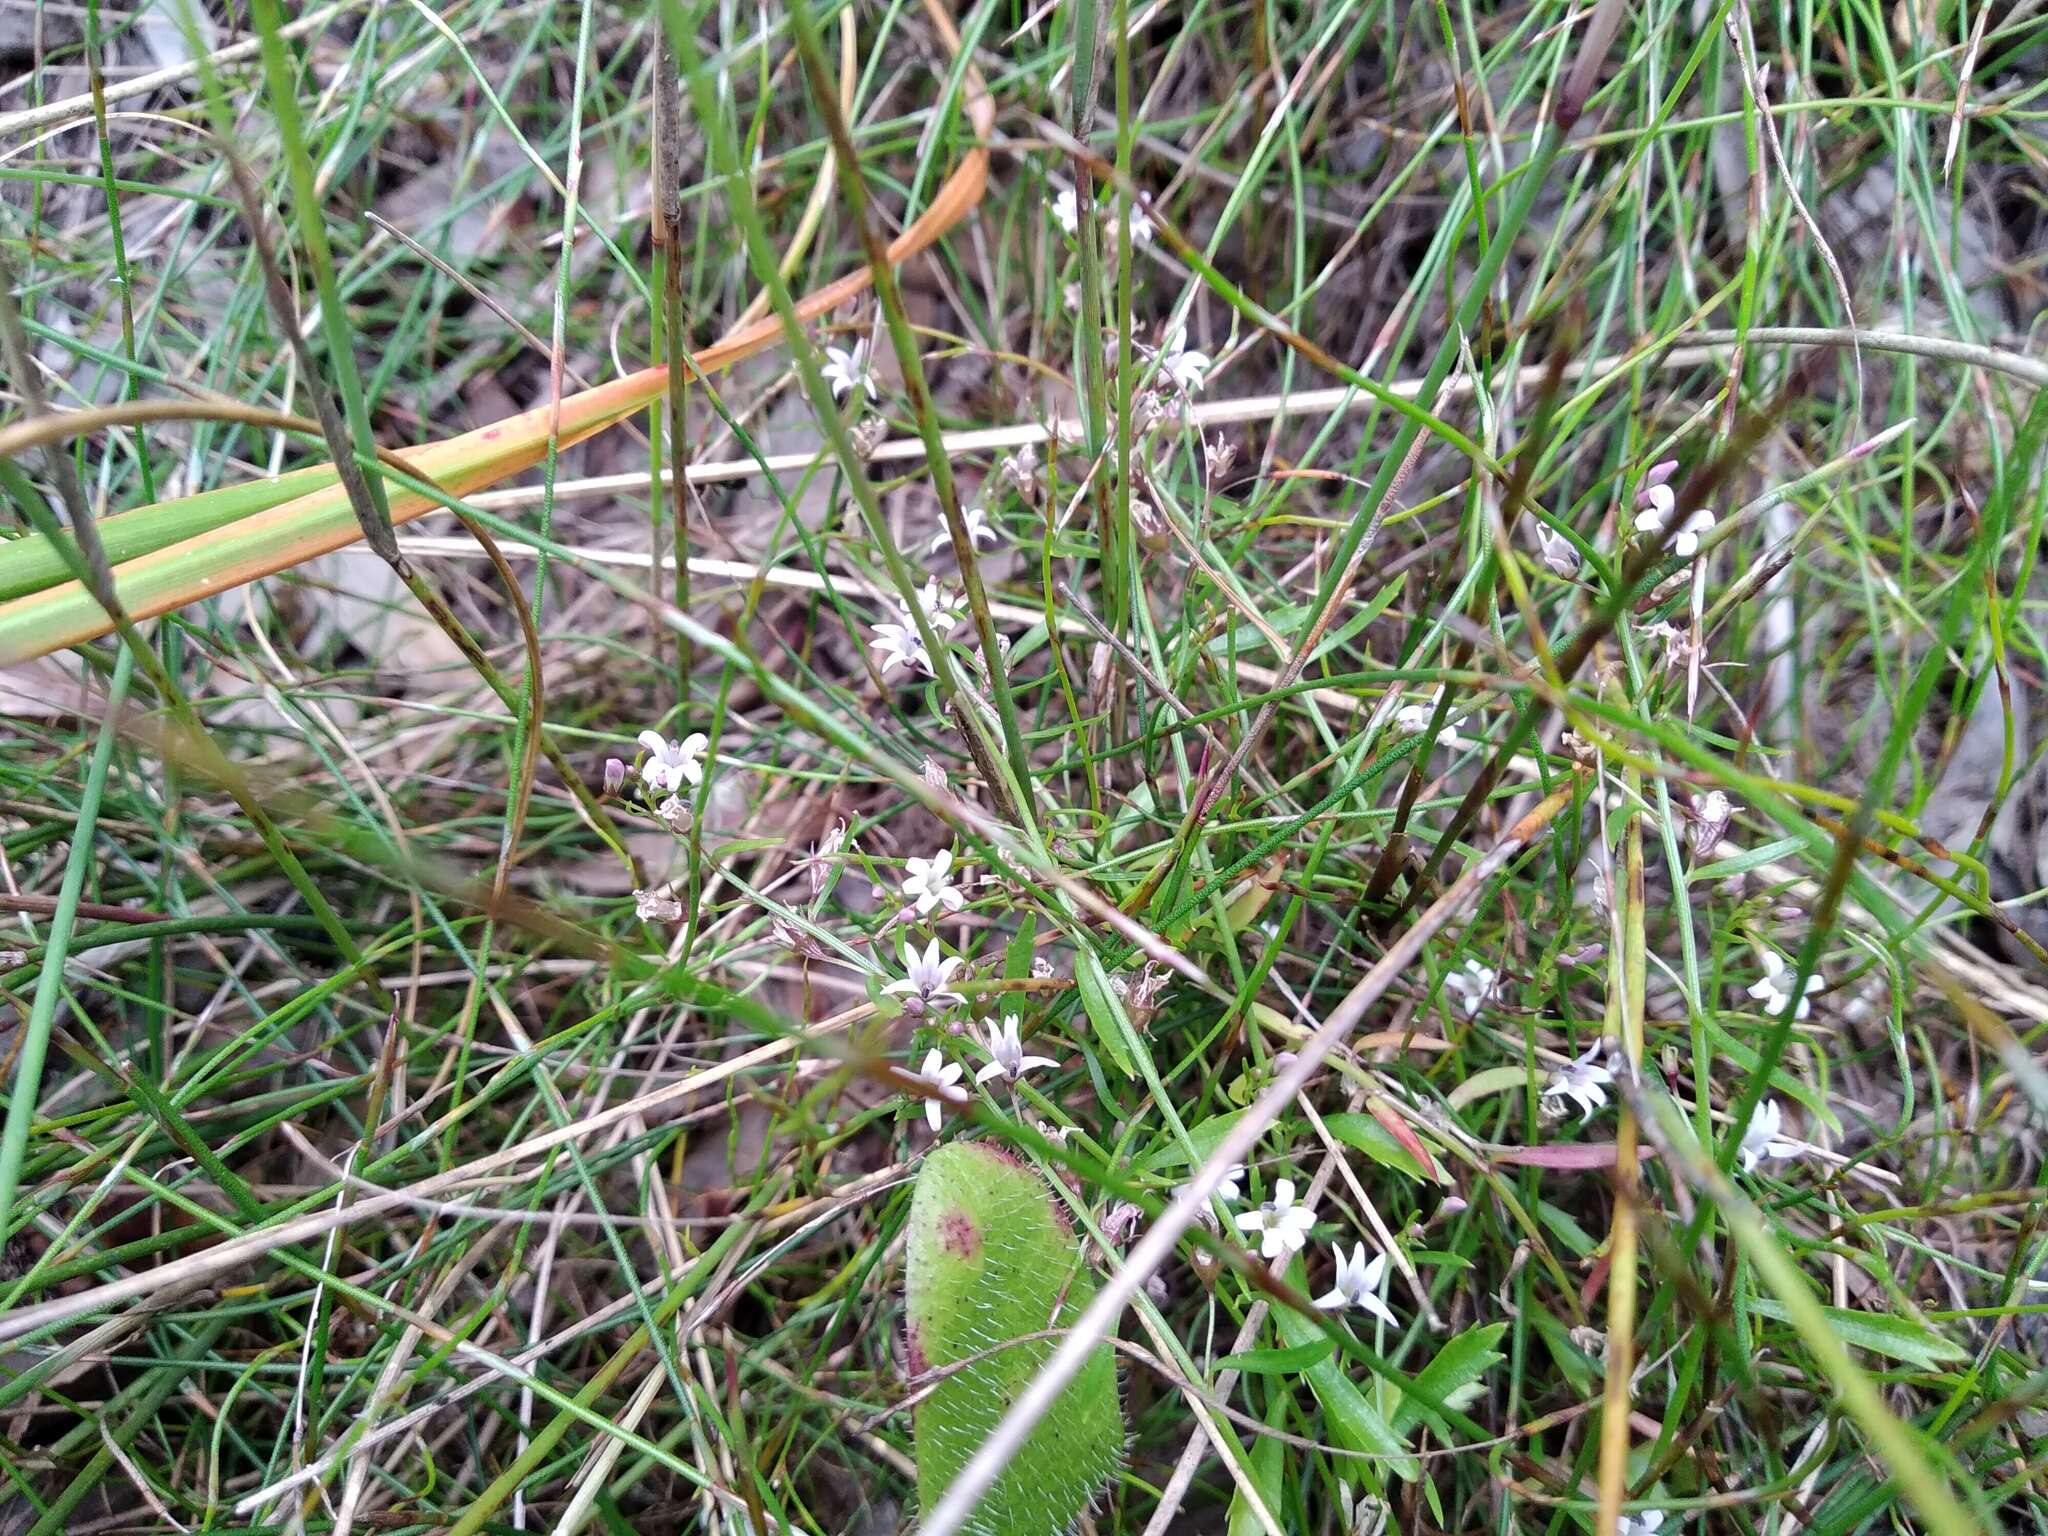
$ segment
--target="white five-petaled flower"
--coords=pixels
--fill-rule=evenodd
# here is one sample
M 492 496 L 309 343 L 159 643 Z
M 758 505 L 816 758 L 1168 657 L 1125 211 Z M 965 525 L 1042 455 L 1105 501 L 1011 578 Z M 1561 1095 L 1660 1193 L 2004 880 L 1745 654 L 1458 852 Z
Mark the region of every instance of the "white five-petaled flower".
M 1333 1247 L 1337 1268 L 1333 1289 L 1313 1302 L 1318 1309 L 1331 1310 L 1357 1307 L 1391 1325 L 1397 1325 L 1397 1320 L 1378 1293 L 1388 1263 L 1384 1254 L 1368 1255 L 1367 1246 L 1361 1240 L 1347 1259 L 1340 1243 Z
M 911 857 L 906 860 L 907 873 L 900 890 L 904 898 L 913 903 L 919 917 L 929 916 L 936 908 L 943 907 L 948 913 L 959 911 L 965 904 L 964 894 L 951 884 L 952 850 L 942 848 L 930 859 Z
M 1149 200 L 1141 197 L 1141 201 L 1133 202 L 1128 208 L 1125 216 L 1133 248 L 1151 243 L 1154 236 L 1153 224 L 1144 202 Z
M 1780 1014 L 1792 1000 L 1792 971 L 1782 956 L 1774 951 L 1765 951 L 1763 955 L 1765 974 L 1747 990 L 1747 995 L 1763 1004 L 1766 1014 Z M 1808 977 L 1794 1009 L 1794 1020 L 1804 1021 L 1811 1011 L 1810 995 L 1824 986 L 1822 978 L 1816 974 Z
M 883 655 L 879 671 L 884 678 L 898 665 L 914 667 L 930 678 L 936 675 L 929 652 L 913 626 L 907 623 L 882 622 L 875 625 L 870 647 Z
M 963 520 L 970 543 L 977 548 L 981 548 L 985 540 L 991 547 L 999 542 L 999 536 L 989 523 L 985 510 L 979 507 L 968 507 L 963 510 Z M 935 551 L 947 546 L 951 539 L 949 530 L 942 527 L 928 544 L 928 549 Z
M 1649 1509 L 1637 1515 L 1623 1515 L 1619 1517 L 1616 1536 L 1657 1536 L 1665 1518 L 1665 1511 L 1658 1509 Z
M 1684 515 L 1670 539 L 1666 552 L 1682 559 L 1690 559 L 1698 553 L 1702 537 L 1716 525 L 1716 516 L 1710 509 L 1700 508 Z M 1647 488 L 1642 494 L 1648 505 L 1636 515 L 1635 527 L 1639 533 L 1661 534 L 1675 513 L 1675 494 L 1668 485 L 1660 483 Z
M 1779 1138 L 1783 1113 L 1777 1100 L 1767 1100 L 1758 1105 L 1740 1143 L 1739 1156 L 1744 1173 L 1754 1172 L 1759 1161 L 1784 1159 L 1795 1156 L 1802 1150 L 1801 1143 Z
M 638 742 L 649 755 L 638 771 L 643 782 L 650 790 L 670 795 L 686 782 L 693 787 L 703 778 L 701 760 L 709 739 L 702 733 L 694 733 L 677 742 L 670 742 L 651 729 L 639 733 Z
M 914 996 L 927 1005 L 945 1002 L 964 1004 L 966 998 L 949 986 L 952 975 L 964 964 L 961 958 L 941 955 L 939 940 L 933 939 L 921 954 L 914 943 L 906 939 L 900 948 L 906 973 L 906 978 L 886 985 L 885 992 Z
M 1212 360 L 1208 354 L 1186 347 L 1184 327 L 1175 326 L 1163 339 L 1158 355 L 1161 373 L 1171 384 L 1175 391 L 1184 396 L 1191 396 L 1201 391 Z
M 918 603 L 932 629 L 941 636 L 949 635 L 961 623 L 964 598 L 960 593 L 941 587 L 936 577 L 929 578 L 916 595 Z
M 1246 1172 L 1246 1165 L 1239 1163 L 1226 1168 L 1212 1194 L 1226 1203 L 1233 1203 L 1241 1197 L 1241 1182 Z M 1174 1187 L 1173 1193 L 1177 1196 L 1188 1186 L 1180 1185 Z
M 978 1085 L 1000 1075 L 1010 1082 L 1018 1081 L 1026 1072 L 1041 1068 L 1054 1068 L 1059 1065 L 1055 1058 L 1024 1054 L 1020 1036 L 1020 1022 L 1017 1015 L 1011 1014 L 1004 1017 L 1000 1026 L 989 1026 L 988 1043 L 993 1059 L 976 1073 L 975 1080 Z
M 1071 238 L 1078 233 L 1079 221 L 1078 197 L 1074 188 L 1063 188 L 1055 195 L 1051 210 L 1053 218 L 1065 235 Z
M 1455 994 L 1460 1000 L 1467 1018 L 1474 1016 L 1495 991 L 1500 980 L 1498 972 L 1473 960 L 1467 959 L 1461 971 L 1454 971 L 1445 977 L 1444 988 Z
M 1295 1186 L 1291 1179 L 1282 1178 L 1276 1182 L 1274 1197 L 1255 1210 L 1239 1213 L 1234 1220 L 1240 1231 L 1261 1233 L 1261 1253 L 1268 1261 L 1301 1251 L 1315 1222 L 1314 1208 L 1294 1203 Z
M 851 350 L 830 346 L 825 347 L 826 360 L 822 371 L 833 392 L 835 399 L 843 399 L 847 394 L 864 389 L 869 400 L 878 399 L 878 389 L 869 367 L 866 341 L 857 341 Z
M 1404 704 L 1394 713 L 1393 724 L 1395 729 L 1405 735 L 1421 734 L 1427 730 L 1435 711 L 1438 695 L 1433 694 L 1428 700 Z M 1455 741 L 1455 732 L 1448 717 L 1435 736 L 1435 745 L 1452 745 Z
M 925 1100 L 925 1114 L 932 1132 L 936 1135 L 940 1128 L 940 1099 L 955 1103 L 963 1102 L 966 1096 L 956 1085 L 964 1072 L 960 1064 L 944 1061 L 940 1051 L 934 1047 L 928 1051 L 919 1070 L 910 1075 L 930 1086 L 936 1095 Z
M 1542 1093 L 1544 1099 L 1568 1099 L 1582 1109 L 1580 1124 L 1585 1124 L 1606 1101 L 1604 1087 L 1613 1081 L 1612 1072 L 1598 1062 L 1605 1042 L 1597 1040 L 1584 1053 L 1553 1073 Z
M 1544 564 L 1556 574 L 1567 579 L 1577 577 L 1582 567 L 1581 555 L 1571 541 L 1561 533 L 1555 532 L 1539 522 L 1535 527 L 1540 556 Z

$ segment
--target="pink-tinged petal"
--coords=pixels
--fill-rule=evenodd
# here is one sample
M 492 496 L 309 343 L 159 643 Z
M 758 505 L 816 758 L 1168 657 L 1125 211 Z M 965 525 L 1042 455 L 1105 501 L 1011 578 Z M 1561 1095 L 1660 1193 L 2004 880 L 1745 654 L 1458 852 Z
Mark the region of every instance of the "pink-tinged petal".
M 1005 1067 L 998 1061 L 991 1061 L 976 1073 L 975 1080 L 977 1085 L 985 1083 L 993 1078 L 1003 1075 Z
M 925 1104 L 926 1115 L 931 1131 L 935 1136 L 939 1133 L 941 1126 L 941 1113 L 939 1103 L 936 1099 L 928 1099 Z
M 639 745 L 651 754 L 659 756 L 664 752 L 666 744 L 663 738 L 651 728 L 640 732 L 637 738 Z

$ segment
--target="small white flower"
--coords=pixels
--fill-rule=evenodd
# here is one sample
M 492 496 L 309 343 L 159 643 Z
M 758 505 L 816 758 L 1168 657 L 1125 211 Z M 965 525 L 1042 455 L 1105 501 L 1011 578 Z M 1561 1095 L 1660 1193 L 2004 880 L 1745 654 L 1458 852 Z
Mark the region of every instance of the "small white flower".
M 952 851 L 942 848 L 930 859 L 911 857 L 906 860 L 907 873 L 901 888 L 902 897 L 913 903 L 919 917 L 929 916 L 936 908 L 943 907 L 948 913 L 959 911 L 965 904 L 964 894 L 951 884 Z
M 1296 1205 L 1294 1199 L 1295 1187 L 1291 1179 L 1282 1178 L 1276 1182 L 1274 1198 L 1255 1210 L 1237 1214 L 1235 1224 L 1241 1231 L 1262 1233 L 1261 1253 L 1268 1261 L 1301 1251 L 1315 1220 L 1312 1207 Z
M 1556 574 L 1567 579 L 1575 578 L 1581 570 L 1582 562 L 1579 552 L 1569 539 L 1539 522 L 1535 525 L 1540 557 L 1545 565 Z
M 1398 1326 L 1397 1320 L 1378 1293 L 1388 1263 L 1384 1254 L 1368 1255 L 1368 1248 L 1361 1240 L 1347 1259 L 1340 1243 L 1332 1250 L 1338 1262 L 1333 1290 L 1314 1300 L 1314 1306 L 1325 1311 L 1357 1307 L 1391 1325 Z
M 932 1087 L 937 1096 L 926 1099 L 924 1107 L 929 1126 L 935 1135 L 939 1132 L 941 1115 L 940 1099 L 957 1104 L 965 1101 L 965 1094 L 956 1086 L 964 1071 L 959 1063 L 945 1062 L 937 1047 L 928 1051 L 919 1070 L 910 1075 Z
M 1462 971 L 1453 971 L 1445 978 L 1444 987 L 1459 998 L 1467 1017 L 1473 1017 L 1496 990 L 1500 979 L 1498 971 L 1468 958 Z
M 1000 541 L 997 533 L 989 524 L 985 510 L 979 507 L 967 507 L 963 513 L 963 520 L 970 543 L 977 548 L 982 548 L 984 541 L 992 547 Z M 942 526 L 927 546 L 929 550 L 936 551 L 949 545 L 951 541 L 950 531 Z
M 1130 233 L 1130 240 L 1133 248 L 1151 243 L 1154 236 L 1152 221 L 1144 205 L 1145 199 L 1141 197 L 1140 201 L 1134 202 L 1126 208 L 1125 221 Z
M 1435 711 L 1437 696 L 1433 694 L 1429 700 L 1404 704 L 1394 713 L 1393 724 L 1395 729 L 1405 735 L 1421 734 L 1427 730 Z M 1445 722 L 1439 729 L 1435 739 L 1435 745 L 1446 746 L 1455 744 L 1455 732 L 1448 716 Z
M 831 386 L 835 399 L 842 399 L 849 393 L 864 389 L 869 400 L 878 399 L 878 389 L 868 365 L 866 341 L 858 341 L 851 350 L 830 346 L 825 347 L 824 376 Z
M 1582 1109 L 1580 1124 L 1585 1124 L 1606 1102 L 1604 1087 L 1614 1080 L 1611 1071 L 1598 1063 L 1605 1042 L 1597 1040 L 1583 1054 L 1553 1073 L 1542 1093 L 1544 1099 L 1569 1099 Z
M 1742 1139 L 1739 1156 L 1744 1173 L 1753 1173 L 1759 1161 L 1784 1159 L 1796 1156 L 1802 1149 L 1802 1143 L 1779 1138 L 1783 1113 L 1777 1100 L 1766 1100 L 1758 1106 Z
M 1077 236 L 1079 225 L 1078 193 L 1072 188 L 1062 188 L 1054 198 L 1051 211 L 1055 221 L 1066 236 L 1070 238 Z
M 1792 1000 L 1792 970 L 1780 954 L 1766 950 L 1762 956 L 1766 974 L 1747 990 L 1747 995 L 1763 1004 L 1763 1012 L 1780 1015 Z M 1804 1021 L 1811 1011 L 1810 995 L 1824 986 L 1822 978 L 1816 974 L 1807 978 L 1803 993 L 1798 999 L 1794 1011 L 1795 1020 Z
M 1207 353 L 1185 347 L 1185 330 L 1177 325 L 1164 339 L 1158 354 L 1161 373 L 1182 396 L 1191 396 L 1200 392 L 1204 386 L 1205 376 L 1212 361 Z
M 975 1080 L 978 1085 L 1000 1075 L 1010 1082 L 1018 1081 L 1026 1072 L 1042 1068 L 1056 1068 L 1059 1064 L 1055 1058 L 1024 1055 L 1020 1036 L 1018 1015 L 1011 1014 L 1004 1017 L 1000 1027 L 990 1026 L 988 1033 L 988 1046 L 994 1059 L 977 1072 Z
M 882 677 L 887 678 L 893 668 L 899 665 L 914 667 L 929 677 L 936 676 L 930 655 L 914 628 L 907 623 L 882 622 L 875 625 L 869 647 L 883 655 L 880 670 Z
M 638 742 L 649 755 L 639 770 L 642 781 L 650 789 L 663 794 L 672 794 L 685 782 L 692 786 L 699 784 L 702 777 L 701 759 L 709 740 L 703 733 L 694 733 L 677 742 L 670 742 L 651 729 L 639 733 Z
M 1671 538 L 1666 552 L 1682 559 L 1691 559 L 1698 552 L 1702 536 L 1711 531 L 1717 520 L 1712 510 L 1701 508 L 1686 514 Z M 1643 493 L 1648 505 L 1636 515 L 1635 527 L 1639 534 L 1661 534 L 1675 511 L 1675 494 L 1667 484 L 1649 486 Z
M 1212 1196 L 1232 1204 L 1242 1196 L 1241 1182 L 1246 1172 L 1246 1166 L 1241 1163 L 1228 1167 L 1219 1179 Z M 1177 1196 L 1189 1186 L 1182 1184 L 1174 1187 L 1173 1193 Z
M 636 889 L 632 892 L 636 909 L 636 915 L 640 920 L 650 922 L 676 922 L 681 920 L 683 913 L 681 903 L 664 887 L 646 890 Z
M 1665 1518 L 1665 1511 L 1652 1508 L 1637 1515 L 1623 1515 L 1619 1517 L 1616 1536 L 1657 1536 Z
M 916 595 L 928 623 L 933 630 L 942 637 L 949 635 L 962 622 L 963 594 L 941 587 L 936 577 L 929 578 Z M 904 619 L 907 624 L 910 618 L 906 612 Z
M 901 945 L 901 953 L 906 972 L 906 978 L 886 985 L 885 992 L 914 996 L 927 1005 L 943 1002 L 964 1004 L 966 998 L 949 986 L 952 974 L 964 964 L 961 958 L 941 955 L 939 940 L 933 939 L 921 954 L 913 943 L 907 939 Z

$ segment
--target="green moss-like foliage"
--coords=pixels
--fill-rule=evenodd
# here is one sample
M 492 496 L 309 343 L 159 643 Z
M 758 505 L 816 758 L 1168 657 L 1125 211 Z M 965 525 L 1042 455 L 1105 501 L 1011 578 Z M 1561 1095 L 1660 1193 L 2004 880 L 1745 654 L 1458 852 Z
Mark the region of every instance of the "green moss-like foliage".
M 1096 1290 L 1070 1226 L 1043 1178 L 1008 1154 L 985 1143 L 957 1143 L 936 1149 L 925 1160 L 914 1192 L 908 1233 L 906 1292 L 909 1366 L 915 1376 L 1050 1328 L 1070 1328 Z M 1098 1348 L 982 1500 L 966 1529 L 978 1536 L 1060 1536 L 1070 1531 L 1115 1473 L 1122 1457 L 1124 1433 L 1113 1352 Z M 914 1422 L 920 1499 L 927 1510 L 934 1505 L 1022 1392 L 1059 1342 L 1048 1337 L 998 1350 L 947 1376 L 916 1408 Z

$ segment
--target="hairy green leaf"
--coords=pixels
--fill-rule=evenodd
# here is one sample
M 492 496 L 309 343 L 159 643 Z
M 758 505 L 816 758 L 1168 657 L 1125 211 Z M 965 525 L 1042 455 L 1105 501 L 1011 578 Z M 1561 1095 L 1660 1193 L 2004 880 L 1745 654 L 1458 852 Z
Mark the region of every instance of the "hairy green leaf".
M 1033 1336 L 1070 1327 L 1096 1291 L 1079 1245 L 1044 1179 L 1010 1154 L 987 1143 L 956 1143 L 932 1151 L 923 1164 L 912 1200 L 906 1259 L 908 1357 L 914 1378 L 955 1366 L 916 1407 L 914 1420 L 920 1501 L 932 1508 L 1055 1349 L 1058 1339 Z M 1114 1357 L 1107 1345 L 1098 1347 L 984 1497 L 967 1529 L 979 1536 L 1055 1536 L 1072 1529 L 1118 1469 L 1125 1442 Z

